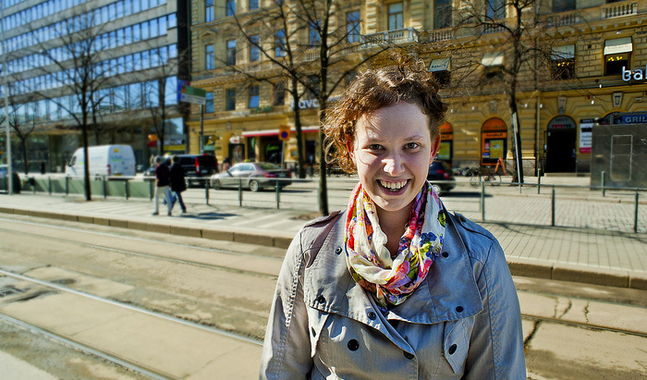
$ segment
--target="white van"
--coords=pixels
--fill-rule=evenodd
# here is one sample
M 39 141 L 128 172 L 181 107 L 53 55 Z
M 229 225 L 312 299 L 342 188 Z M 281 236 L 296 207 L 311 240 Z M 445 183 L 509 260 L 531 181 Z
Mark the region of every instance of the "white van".
M 136 176 L 136 165 L 134 153 L 132 147 L 128 145 L 104 145 L 100 146 L 87 147 L 90 159 L 89 171 L 90 177 L 115 176 Z M 74 154 L 66 168 L 66 176 L 83 177 L 84 173 L 84 153 L 83 148 L 78 148 Z

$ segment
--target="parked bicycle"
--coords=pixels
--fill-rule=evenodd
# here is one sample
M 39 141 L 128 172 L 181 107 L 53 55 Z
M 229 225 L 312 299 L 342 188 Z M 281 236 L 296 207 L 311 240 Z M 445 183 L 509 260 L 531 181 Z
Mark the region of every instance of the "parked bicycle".
M 471 174 L 470 183 L 473 186 L 478 186 L 482 182 L 486 182 L 493 186 L 499 186 L 502 182 L 500 174 L 495 171 L 488 168 L 480 168 L 476 167 L 471 169 L 470 170 Z

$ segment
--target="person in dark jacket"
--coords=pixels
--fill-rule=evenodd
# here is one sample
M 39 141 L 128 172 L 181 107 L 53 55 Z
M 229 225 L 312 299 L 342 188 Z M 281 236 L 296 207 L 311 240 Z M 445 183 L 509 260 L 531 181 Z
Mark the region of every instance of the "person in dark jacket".
M 163 196 L 166 206 L 167 204 L 168 211 L 167 215 L 170 216 L 172 215 L 171 211 L 172 209 L 171 192 L 169 188 L 170 181 L 169 168 L 165 163 L 163 163 L 162 157 L 157 157 L 155 161 L 157 165 L 155 171 L 156 176 L 155 183 L 155 210 L 153 215 L 159 215 L 159 195 Z
M 173 198 L 171 208 L 172 209 L 174 205 L 176 200 L 178 201 L 182 210 L 182 214 L 187 212 L 186 207 L 183 201 L 181 194 L 187 188 L 186 184 L 184 170 L 179 162 L 179 158 L 176 154 L 172 158 L 172 164 L 170 168 L 170 182 L 171 190 L 173 194 Z

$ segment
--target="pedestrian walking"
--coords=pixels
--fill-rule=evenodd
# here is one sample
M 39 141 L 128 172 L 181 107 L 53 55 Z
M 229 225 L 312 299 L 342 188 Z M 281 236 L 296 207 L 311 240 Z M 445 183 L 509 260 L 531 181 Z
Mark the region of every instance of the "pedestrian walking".
M 156 165 L 155 172 L 156 176 L 155 183 L 155 212 L 151 215 L 159 215 L 159 200 L 160 194 L 164 199 L 165 203 L 168 209 L 167 215 L 170 216 L 172 215 L 172 208 L 173 206 L 171 198 L 171 192 L 169 187 L 170 183 L 170 172 L 169 168 L 163 161 L 162 157 L 156 157 L 155 161 Z
M 180 163 L 180 158 L 176 155 L 172 155 L 172 164 L 170 168 L 170 184 L 173 197 L 172 199 L 171 210 L 172 210 L 176 201 L 179 202 L 183 214 L 187 212 L 186 207 L 183 201 L 181 193 L 187 189 L 184 171 Z
M 523 340 L 519 303 L 504 254 L 498 242 L 488 231 L 461 216 L 449 214 L 440 199 L 426 179 L 428 168 L 438 153 L 440 141 L 439 126 L 443 124 L 447 107 L 438 94 L 438 86 L 421 61 L 403 60 L 398 65 L 367 71 L 353 82 L 327 116 L 324 124 L 327 158 L 347 172 L 357 172 L 359 180 L 350 197 L 347 209 L 310 222 L 296 236 L 289 248 L 278 279 L 264 341 L 260 375 L 262 379 L 336 378 L 353 379 L 526 379 Z

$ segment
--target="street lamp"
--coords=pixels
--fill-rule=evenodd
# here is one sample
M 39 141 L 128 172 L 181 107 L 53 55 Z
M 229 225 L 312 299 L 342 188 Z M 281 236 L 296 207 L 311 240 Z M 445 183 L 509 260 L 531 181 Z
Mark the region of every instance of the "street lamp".
M 10 132 L 9 118 L 8 95 L 9 88 L 7 78 L 7 66 L 6 61 L 7 54 L 6 43 L 4 34 L 5 30 L 4 5 L 4 1 L 0 1 L 0 28 L 3 28 L 0 32 L 2 44 L 2 52 L 3 62 L 2 69 L 4 85 L 3 94 L 4 94 L 5 116 L 6 143 L 7 161 L 8 170 L 7 171 L 7 191 L 10 196 L 13 192 L 13 175 L 11 155 Z

